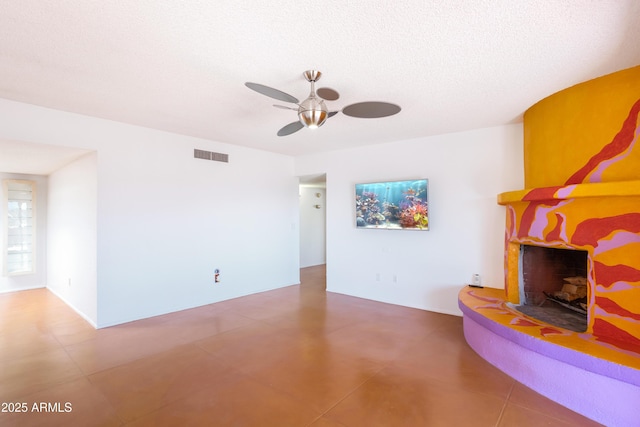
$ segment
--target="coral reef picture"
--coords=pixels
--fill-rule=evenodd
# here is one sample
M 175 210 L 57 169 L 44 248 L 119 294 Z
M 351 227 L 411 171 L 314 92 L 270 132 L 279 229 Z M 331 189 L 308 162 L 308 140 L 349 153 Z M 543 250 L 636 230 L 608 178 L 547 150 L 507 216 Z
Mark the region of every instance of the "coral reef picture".
M 355 189 L 356 227 L 361 228 L 398 229 L 429 230 L 428 207 L 428 179 L 414 180 L 356 184 Z

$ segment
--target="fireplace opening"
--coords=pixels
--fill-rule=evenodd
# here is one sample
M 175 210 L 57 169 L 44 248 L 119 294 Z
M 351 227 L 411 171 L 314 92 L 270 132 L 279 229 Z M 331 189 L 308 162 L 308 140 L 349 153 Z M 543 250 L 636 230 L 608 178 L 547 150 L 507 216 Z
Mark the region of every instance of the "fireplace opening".
M 529 316 L 553 325 L 577 332 L 584 332 L 587 328 L 587 311 L 588 297 L 587 274 L 587 251 L 546 247 L 529 245 L 520 245 L 520 271 L 519 288 L 521 305 L 516 308 L 521 312 Z

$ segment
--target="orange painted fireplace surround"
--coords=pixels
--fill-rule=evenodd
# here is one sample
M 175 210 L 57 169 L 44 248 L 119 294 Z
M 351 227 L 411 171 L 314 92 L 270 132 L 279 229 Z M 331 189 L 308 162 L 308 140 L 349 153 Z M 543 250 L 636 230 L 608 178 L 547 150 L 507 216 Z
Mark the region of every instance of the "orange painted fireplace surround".
M 544 99 L 529 109 L 524 116 L 524 145 L 525 189 L 499 194 L 498 203 L 506 207 L 505 248 L 504 256 L 505 289 L 464 287 L 459 294 L 459 306 L 462 311 L 465 337 L 469 345 L 483 358 L 524 384 L 559 403 L 605 425 L 640 426 L 640 293 L 640 65 L 573 86 Z M 586 251 L 587 331 L 575 332 L 527 315 L 520 311 L 523 281 L 523 245 Z M 546 251 L 545 257 L 555 256 L 559 251 Z
M 505 243 L 505 280 L 507 300 L 515 305 L 520 303 L 519 288 L 521 284 L 519 266 L 520 246 L 524 244 L 548 247 L 585 250 L 588 254 L 587 273 L 588 292 L 587 337 L 600 343 L 640 355 L 640 67 L 635 67 L 580 84 L 550 96 L 531 107 L 524 115 L 525 190 L 500 194 L 497 201 L 507 208 Z

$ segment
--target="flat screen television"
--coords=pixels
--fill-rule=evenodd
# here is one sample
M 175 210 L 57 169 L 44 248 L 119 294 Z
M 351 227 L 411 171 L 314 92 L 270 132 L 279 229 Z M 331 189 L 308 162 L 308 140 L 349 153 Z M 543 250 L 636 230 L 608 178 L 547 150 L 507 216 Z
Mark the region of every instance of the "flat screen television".
M 394 181 L 355 184 L 355 219 L 357 228 L 425 230 L 429 230 L 428 205 L 428 179 L 417 179 L 416 180 Z

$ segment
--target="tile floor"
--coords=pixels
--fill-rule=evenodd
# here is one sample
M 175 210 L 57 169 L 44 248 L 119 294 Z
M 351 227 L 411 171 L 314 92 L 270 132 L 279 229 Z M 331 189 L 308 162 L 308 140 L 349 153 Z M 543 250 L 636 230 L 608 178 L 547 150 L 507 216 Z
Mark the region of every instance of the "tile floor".
M 597 424 L 537 394 L 489 365 L 468 347 L 463 336 L 461 318 L 375 302 L 326 292 L 324 266 L 301 269 L 302 284 L 96 331 L 48 290 L 33 290 L 0 295 L 0 400 L 3 411 L 14 411 L 26 404 L 25 412 L 0 412 L 0 426 L 309 426 L 313 427 L 404 426 L 596 426 Z

